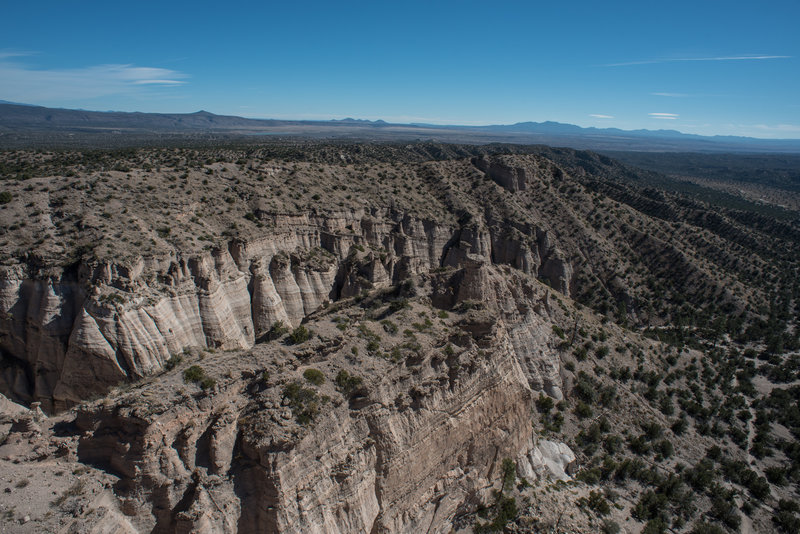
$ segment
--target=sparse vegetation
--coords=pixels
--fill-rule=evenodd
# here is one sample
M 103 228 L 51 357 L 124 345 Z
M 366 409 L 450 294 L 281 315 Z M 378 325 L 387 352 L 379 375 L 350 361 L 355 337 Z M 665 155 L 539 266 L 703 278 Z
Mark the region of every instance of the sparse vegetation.
M 338 390 L 346 397 L 350 397 L 363 383 L 363 379 L 358 376 L 350 375 L 346 370 L 340 370 L 335 379 L 335 383 Z
M 176 354 L 171 356 L 165 363 L 164 366 L 165 370 L 169 371 L 173 369 L 179 365 L 183 360 L 182 356 L 180 354 Z
M 288 400 L 289 405 L 297 422 L 302 425 L 306 425 L 312 422 L 319 411 L 322 400 L 314 389 L 303 387 L 299 382 L 290 382 L 283 388 L 283 397 Z
M 206 375 L 204 369 L 198 365 L 194 365 L 184 370 L 183 375 L 184 381 L 197 383 L 203 390 L 212 389 L 216 384 L 216 380 L 213 378 Z
M 100 265 L 169 264 L 168 271 L 147 267 L 135 281 L 92 282 L 93 305 L 112 315 L 152 306 L 149 295 L 180 290 L 187 275 L 202 283 L 188 258 L 229 262 L 232 256 L 245 277 L 231 280 L 255 294 L 272 283 L 280 294 L 280 276 L 314 279 L 311 286 L 338 274 L 317 301 L 302 294 L 304 323 L 294 329 L 277 320 L 265 331 L 264 317 L 295 317 L 296 311 L 253 318 L 258 332 L 242 331 L 262 344 L 223 367 L 217 360 L 233 357 L 221 348 L 174 353 L 163 364 L 168 373 L 116 388 L 133 396 L 150 387 L 148 380 L 181 381 L 177 395 L 189 398 L 195 384 L 208 392 L 197 396 L 205 403 L 243 377 L 250 405 L 276 417 L 241 416 L 242 431 L 295 443 L 313 422 L 325 416 L 325 392 L 337 388 L 332 403 L 356 420 L 374 404 L 412 418 L 436 412 L 441 394 L 453 398 L 507 363 L 495 345 L 499 337 L 521 355 L 520 371 L 557 399 L 540 393 L 524 401 L 536 410 L 524 427 L 538 439 L 567 444 L 579 457 L 576 481 L 542 488 L 541 481 L 516 485 L 509 458 L 498 462 L 495 483 L 501 488 L 478 514 L 476 531 L 523 530 L 529 503 L 565 495 L 564 487 L 581 489 L 574 522 L 590 518 L 593 531 L 619 532 L 623 508 L 644 532 L 731 532 L 749 522 L 784 533 L 799 530 L 797 492 L 800 479 L 800 354 L 800 304 L 798 219 L 784 208 L 747 202 L 698 186 L 620 166 L 601 155 L 540 147 L 479 147 L 416 143 L 407 146 L 333 143 L 323 141 L 97 151 L 6 151 L 0 157 L 4 193 L 0 193 L 0 263 L 11 268 L 65 272 Z M 375 221 L 336 220 L 335 229 L 309 247 L 291 245 L 244 267 L 237 248 L 295 218 L 303 221 L 312 208 L 318 220 L 348 212 L 357 201 Z M 486 299 L 463 299 L 466 268 L 457 264 L 458 241 L 474 230 L 491 238 L 493 253 L 480 268 L 494 283 Z M 537 252 L 543 227 L 570 263 L 569 297 L 558 292 L 558 277 L 539 280 L 519 268 L 524 259 L 496 250 Z M 499 160 L 536 168 L 526 189 L 510 194 L 471 162 L 489 152 Z M 447 229 L 451 258 L 438 249 L 429 261 L 424 240 L 431 227 Z M 11 376 L 28 376 L 20 358 L 3 358 Z M 12 307 L 0 316 L 8 325 L 31 321 Z M 534 343 L 516 322 L 530 313 Z M 147 396 L 147 416 L 154 414 L 163 394 Z M 765 179 L 789 187 L 786 171 Z M 380 219 L 391 198 L 392 218 Z M 537 361 L 539 348 L 555 362 Z M 412 265 L 403 249 L 415 249 Z M 391 399 L 381 398 L 389 383 Z
M 307 381 L 317 386 L 321 386 L 325 382 L 325 378 L 324 374 L 320 371 L 313 368 L 309 368 L 304 371 L 303 376 Z
M 289 337 L 291 343 L 297 345 L 305 342 L 309 340 L 313 336 L 313 332 L 312 332 L 303 325 L 300 325 L 292 331 Z
M 289 333 L 290 329 L 280 320 L 273 323 L 271 327 L 266 336 L 268 340 L 275 340 L 279 339 L 288 333 Z

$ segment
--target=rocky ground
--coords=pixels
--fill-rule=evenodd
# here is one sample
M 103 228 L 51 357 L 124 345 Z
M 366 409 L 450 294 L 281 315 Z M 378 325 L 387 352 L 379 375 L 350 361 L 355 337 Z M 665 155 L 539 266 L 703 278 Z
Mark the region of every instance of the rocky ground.
M 305 146 L 143 150 L 119 152 L 5 152 L 1 222 L 0 333 L 2 392 L 36 411 L 3 402 L 2 527 L 8 532 L 416 532 L 481 531 L 544 532 L 787 531 L 796 527 L 798 466 L 797 354 L 795 255 L 800 240 L 793 224 L 700 203 L 685 196 L 646 188 L 648 175 L 593 154 L 539 147 L 519 155 L 505 147 L 322 145 Z

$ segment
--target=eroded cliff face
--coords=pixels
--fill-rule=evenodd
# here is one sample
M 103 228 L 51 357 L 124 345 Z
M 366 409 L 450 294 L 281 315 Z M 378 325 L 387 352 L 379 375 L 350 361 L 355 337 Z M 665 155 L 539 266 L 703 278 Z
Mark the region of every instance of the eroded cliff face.
M 559 356 L 552 330 L 554 292 L 539 280 L 568 295 L 573 273 L 551 231 L 492 210 L 482 211 L 454 193 L 442 200 L 457 218 L 426 219 L 395 208 L 348 209 L 327 214 L 278 215 L 256 207 L 249 218 L 258 221 L 258 230 L 203 252 L 173 251 L 119 262 L 92 260 L 65 268 L 21 262 L 0 272 L 0 347 L 7 363 L 0 372 L 0 390 L 22 401 L 40 401 L 47 412 L 63 411 L 122 382 L 140 379 L 129 391 L 117 388 L 104 400 L 79 406 L 70 438 L 77 462 L 98 468 L 115 481 L 100 521 L 118 529 L 155 532 L 448 532 L 460 517 L 471 514 L 497 487 L 502 459 L 513 458 L 519 474 L 531 478 L 551 471 L 561 478 L 569 456 L 556 444 L 538 443 L 531 423 L 533 399 L 543 392 L 560 400 L 563 388 Z M 537 167 L 507 169 L 503 159 L 482 168 L 480 163 L 459 162 L 460 172 L 493 188 L 492 178 L 514 193 L 537 176 Z M 316 334 L 298 346 L 266 335 L 277 321 L 291 328 L 304 324 Z M 200 386 L 183 375 L 192 364 L 214 379 Z M 436 180 L 436 165 L 420 174 L 423 180 Z M 303 372 L 312 368 L 324 379 L 312 382 Z
M 554 287 L 567 294 L 572 271 L 547 230 L 474 220 L 467 226 L 450 226 L 418 219 L 393 210 L 350 210 L 335 216 L 287 216 L 259 214 L 266 227 L 259 236 L 229 242 L 228 247 L 185 257 L 179 250 L 159 258 L 139 258 L 124 265 L 103 262 L 78 264 L 67 268 L 50 268 L 44 273 L 30 264 L 6 268 L 0 275 L 0 344 L 6 364 L 0 373 L 0 391 L 25 402 L 40 400 L 48 412 L 64 409 L 123 380 L 139 378 L 161 371 L 169 357 L 188 347 L 210 347 L 224 350 L 248 348 L 278 320 L 293 327 L 326 303 L 356 295 L 363 291 L 392 285 L 412 276 L 443 267 L 460 268 L 469 255 L 489 264 L 508 264 L 525 274 L 547 278 Z
M 519 474 L 533 479 L 551 472 L 561 477 L 572 452 L 557 443 L 537 442 L 531 424 L 532 402 L 541 390 L 556 393 L 562 388 L 549 308 L 550 291 L 528 276 L 470 254 L 467 265 L 416 278 L 423 296 L 404 301 L 401 317 L 393 315 L 399 307 L 378 299 L 355 308 L 342 307 L 314 314 L 306 324 L 319 335 L 308 347 L 287 348 L 274 342 L 257 345 L 246 353 L 219 353 L 202 361 L 207 374 L 218 377 L 219 384 L 205 392 L 162 378 L 111 399 L 80 408 L 75 424 L 81 437 L 77 452 L 79 460 L 119 476 L 115 490 L 129 519 L 140 530 L 156 532 L 449 532 L 459 515 L 473 512 L 498 484 L 501 459 L 514 458 Z M 394 320 L 432 315 L 427 290 L 442 292 L 445 285 L 458 295 L 447 318 L 418 325 L 415 334 L 384 334 L 380 348 L 363 348 L 367 339 L 381 339 L 373 330 Z M 301 384 L 305 369 L 318 368 L 328 380 L 305 391 L 316 405 L 312 420 L 298 423 L 287 384 Z M 336 377 L 342 370 L 364 378 L 353 391 L 344 391 Z

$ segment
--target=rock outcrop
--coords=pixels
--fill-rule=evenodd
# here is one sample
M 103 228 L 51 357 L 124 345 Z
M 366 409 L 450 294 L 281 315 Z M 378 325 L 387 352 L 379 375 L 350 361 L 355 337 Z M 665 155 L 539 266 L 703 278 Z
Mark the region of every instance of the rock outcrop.
M 296 352 L 298 361 L 273 343 L 256 345 L 247 355 L 220 356 L 209 363 L 208 372 L 220 378 L 220 383 L 207 393 L 176 394 L 163 379 L 114 400 L 81 408 L 75 423 L 81 436 L 77 458 L 120 477 L 119 492 L 141 529 L 156 532 L 449 532 L 457 514 L 471 512 L 497 487 L 502 458 L 514 458 L 520 476 L 568 478 L 565 470 L 576 458 L 565 444 L 536 440 L 531 423 L 534 399 L 543 389 L 560 396 L 559 362 L 544 301 L 549 291 L 522 273 L 472 257 L 454 273 L 430 274 L 433 285 L 455 279 L 456 309 L 478 297 L 484 300 L 476 311 L 451 311 L 453 327 L 422 324 L 405 356 L 377 358 L 382 349 L 373 348 L 367 362 L 358 363 L 348 346 L 357 335 L 329 333 L 326 315 L 315 314 L 307 323 L 322 339 L 313 350 Z M 370 370 L 357 392 L 349 394 L 327 382 L 308 397 L 323 399 L 310 429 L 295 423 L 286 386 L 311 363 L 331 379 L 339 368 Z M 409 314 L 419 315 L 426 297 L 413 298 Z M 341 307 L 338 312 L 350 316 L 358 312 Z M 362 333 L 369 328 L 362 325 L 351 330 Z
M 511 231 L 498 225 L 447 226 L 413 218 L 392 210 L 364 211 L 346 212 L 337 217 L 273 216 L 268 219 L 270 230 L 247 241 L 233 240 L 224 248 L 186 257 L 178 250 L 163 258 L 140 258 L 127 265 L 82 263 L 42 277 L 22 265 L 0 272 L 0 349 L 7 364 L 0 372 L 0 390 L 21 401 L 41 400 L 48 411 L 58 411 L 106 390 L 109 385 L 159 372 L 170 357 L 188 347 L 247 348 L 277 320 L 294 327 L 325 303 L 356 295 L 362 291 L 392 285 L 408 277 L 444 266 L 458 267 L 470 256 L 482 262 L 512 265 L 524 273 L 548 278 L 553 286 L 566 293 L 572 271 L 544 230 L 533 228 Z
M 528 177 L 524 168 L 511 166 L 504 163 L 496 158 L 491 159 L 484 157 L 473 159 L 473 163 L 476 167 L 485 172 L 487 176 L 504 188 L 512 192 L 523 191 L 527 188 Z

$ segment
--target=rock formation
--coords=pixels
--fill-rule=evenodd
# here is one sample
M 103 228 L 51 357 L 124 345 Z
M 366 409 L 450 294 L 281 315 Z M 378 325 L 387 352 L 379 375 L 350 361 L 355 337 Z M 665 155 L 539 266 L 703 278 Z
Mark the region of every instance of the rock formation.
M 389 210 L 350 212 L 331 218 L 273 216 L 270 221 L 272 231 L 248 241 L 231 241 L 227 248 L 185 258 L 179 250 L 161 260 L 140 258 L 131 265 L 86 264 L 37 280 L 21 266 L 0 273 L 0 348 L 16 365 L 2 369 L 2 390 L 22 400 L 41 400 L 49 411 L 62 410 L 123 380 L 139 378 L 159 372 L 170 357 L 188 347 L 247 348 L 277 320 L 294 327 L 324 303 L 355 295 L 361 291 L 392 285 L 412 276 L 444 266 L 458 266 L 467 253 L 487 262 L 506 263 L 530 274 L 548 277 L 554 286 L 567 293 L 572 270 L 542 234 L 502 236 L 496 228 L 442 226 Z
M 731 212 L 716 216 L 691 199 L 629 185 L 641 176 L 625 173 L 606 158 L 552 148 L 547 157 L 506 147 L 319 145 L 226 150 L 156 149 L 121 155 L 29 153 L 36 176 L 8 184 L 12 200 L 0 207 L 0 222 L 7 231 L 0 244 L 0 391 L 22 407 L 0 396 L 0 483 L 9 498 L 0 503 L 0 520 L 13 520 L 13 531 L 198 533 L 247 532 L 467 533 L 473 526 L 520 531 L 598 532 L 647 528 L 687 528 L 710 517 L 737 526 L 735 498 L 748 505 L 755 530 L 769 531 L 774 502 L 794 498 L 797 449 L 785 437 L 797 434 L 796 421 L 779 411 L 796 392 L 766 379 L 795 376 L 796 360 L 766 353 L 758 358 L 725 337 L 745 336 L 790 317 L 797 296 L 770 294 L 774 276 L 796 263 L 796 234 L 790 224 Z M 735 472 L 748 476 L 699 486 L 692 474 Z M 744 263 L 763 283 L 747 285 L 733 268 Z M 778 466 L 794 466 L 786 484 L 770 484 Z M 765 418 L 779 418 L 785 426 L 769 436 Z M 753 460 L 771 443 L 781 443 L 765 462 Z M 766 228 L 777 236 L 775 247 L 762 238 Z M 783 396 L 759 395 L 765 383 Z M 781 341 L 793 342 L 788 321 Z
M 337 369 L 367 370 L 349 355 L 352 337 L 334 333 L 329 312 L 314 314 L 306 323 L 322 340 L 310 351 L 286 355 L 273 344 L 257 345 L 245 356 L 219 356 L 209 363 L 208 373 L 220 377 L 220 383 L 207 393 L 178 396 L 161 380 L 114 401 L 80 408 L 75 424 L 82 436 L 77 451 L 79 460 L 120 476 L 119 490 L 143 529 L 159 532 L 397 532 L 448 532 L 457 513 L 471 510 L 495 487 L 501 458 L 514 458 L 520 476 L 569 478 L 564 471 L 574 457 L 566 445 L 536 440 L 530 421 L 533 399 L 544 389 L 560 397 L 559 364 L 547 311 L 540 305 L 548 292 L 526 275 L 510 272 L 474 257 L 476 264 L 431 277 L 457 281 L 454 293 L 471 298 L 456 298 L 454 308 L 481 296 L 487 314 L 454 311 L 447 324 L 460 325 L 453 334 L 446 325 L 421 326 L 412 349 L 401 343 L 405 361 L 392 357 L 369 356 L 374 367 L 353 397 L 330 385 L 321 386 L 318 393 L 325 398 L 310 430 L 296 424 L 283 387 L 308 366 L 319 367 L 332 383 Z M 425 310 L 425 299 L 411 299 L 410 313 Z M 418 277 L 423 295 L 426 276 Z M 470 275 L 457 276 L 463 270 L 478 271 Z M 223 369 L 234 370 L 229 379 Z

